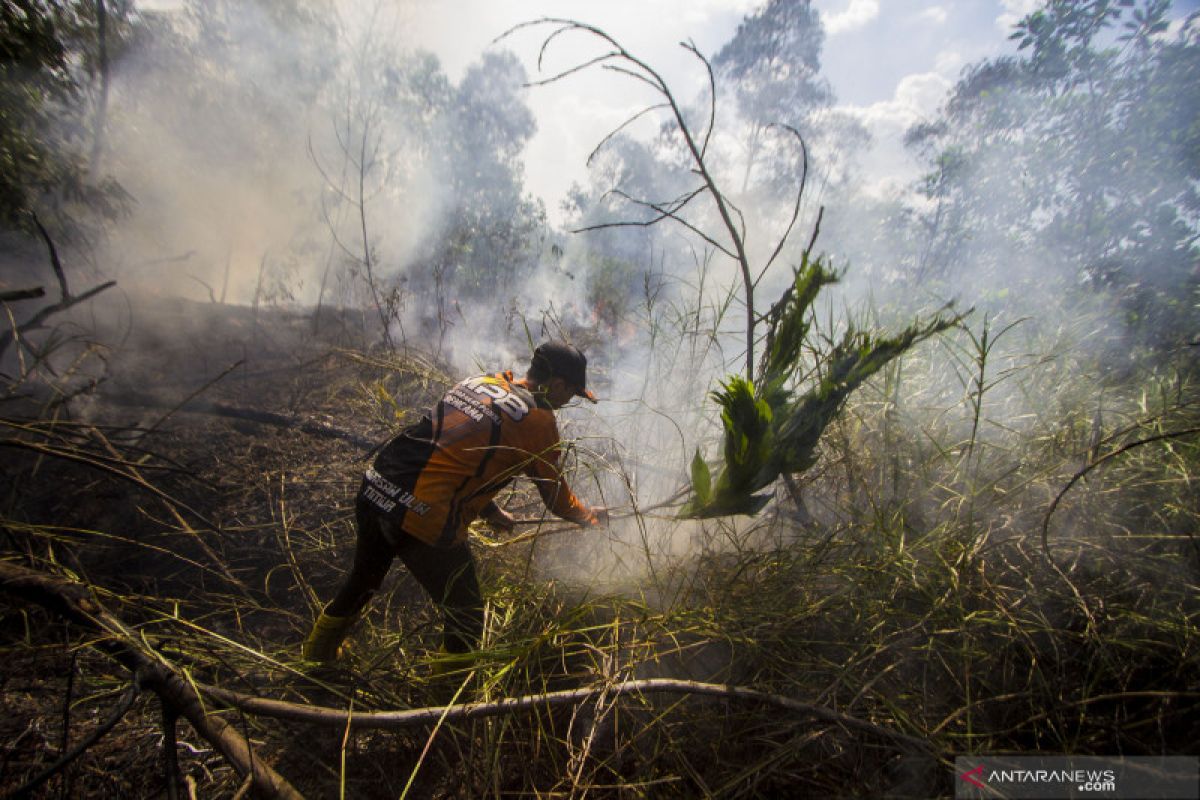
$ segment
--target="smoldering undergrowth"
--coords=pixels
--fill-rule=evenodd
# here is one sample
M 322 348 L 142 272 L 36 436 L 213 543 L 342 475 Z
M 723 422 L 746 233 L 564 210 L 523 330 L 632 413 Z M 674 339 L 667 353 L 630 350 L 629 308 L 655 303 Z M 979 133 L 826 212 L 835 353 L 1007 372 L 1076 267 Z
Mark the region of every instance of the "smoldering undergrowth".
M 126 416 L 102 404 L 15 405 L 31 398 L 6 395 L 3 527 L 7 559 L 90 584 L 98 603 L 127 622 L 154 656 L 180 667 L 192 682 L 355 713 L 530 696 L 584 686 L 598 688 L 585 702 L 384 732 L 308 725 L 222 710 L 268 762 L 308 794 L 487 796 L 510 792 L 746 796 L 784 793 L 935 795 L 949 790 L 940 761 L 965 752 L 1184 753 L 1196 738 L 1196 439 L 1196 384 L 1188 365 L 1147 361 L 1116 380 L 1087 340 L 1104 320 L 1082 315 L 1068 322 L 982 313 L 885 366 L 851 396 L 793 489 L 778 485 L 761 515 L 683 522 L 674 519 L 696 445 L 717 447 L 716 409 L 699 402 L 716 375 L 745 360 L 726 329 L 736 305 L 701 254 L 692 280 L 667 275 L 671 291 L 658 292 L 650 269 L 627 336 L 565 323 L 561 315 L 515 317 L 504 341 L 515 355 L 529 337 L 566 331 L 589 347 L 604 405 L 567 413 L 573 484 L 615 509 L 611 528 L 591 533 L 539 520 L 509 540 L 480 527 L 473 533 L 488 601 L 484 647 L 470 667 L 437 679 L 436 614 L 402 570 L 391 576 L 353 637 L 347 662 L 324 675 L 301 670 L 296 645 L 348 560 L 352 531 L 349 503 L 363 456 L 346 442 L 173 407 Z M 452 377 L 416 350 L 362 347 L 379 336 L 312 339 L 309 325 L 265 306 L 251 317 L 211 303 L 213 326 L 155 331 L 163 354 L 209 352 L 213 368 L 187 387 L 225 404 L 281 404 L 292 419 L 329 418 L 363 436 L 384 437 L 439 394 Z M 61 718 L 72 742 L 93 724 L 82 712 L 117 705 L 130 677 L 89 647 L 90 634 L 53 627 L 50 612 L 15 603 L 4 614 L 6 698 L 16 709 L 4 780 L 15 789 L 66 747 L 45 732 Z M 742 700 L 604 694 L 631 681 L 662 678 L 740 685 L 846 718 Z M 244 780 L 184 725 L 170 748 L 186 778 L 216 793 L 237 794 Z M 166 740 L 157 709 L 143 704 L 109 735 L 143 757 Z M 99 749 L 50 787 L 112 788 L 113 749 Z M 827 306 L 815 317 L 816 342 L 830 347 L 845 331 Z M 154 757 L 133 763 L 139 785 L 170 786 Z M 872 324 L 904 321 L 913 310 L 898 301 L 871 308 Z M 296 337 L 314 347 L 313 359 L 280 358 L 270 347 Z M 129 384 L 163 382 L 155 358 L 130 365 Z M 503 499 L 524 517 L 538 508 L 526 486 Z M 228 352 L 192 341 L 216 330 Z M 248 352 L 253 362 L 207 384 Z M 1088 466 L 1054 511 L 1049 504 Z

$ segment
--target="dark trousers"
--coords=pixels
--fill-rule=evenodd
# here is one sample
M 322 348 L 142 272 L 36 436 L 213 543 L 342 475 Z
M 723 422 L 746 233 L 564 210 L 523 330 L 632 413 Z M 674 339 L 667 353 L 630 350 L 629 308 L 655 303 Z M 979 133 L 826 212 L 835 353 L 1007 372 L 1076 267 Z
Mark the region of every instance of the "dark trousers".
M 379 587 L 397 555 L 443 614 L 443 646 L 447 652 L 465 653 L 478 647 L 483 629 L 483 602 L 470 550 L 465 542 L 448 548 L 431 546 L 405 533 L 384 519 L 365 501 L 360 499 L 356 506 L 357 540 L 353 566 L 337 595 L 324 611 L 329 615 L 343 617 L 359 613 Z

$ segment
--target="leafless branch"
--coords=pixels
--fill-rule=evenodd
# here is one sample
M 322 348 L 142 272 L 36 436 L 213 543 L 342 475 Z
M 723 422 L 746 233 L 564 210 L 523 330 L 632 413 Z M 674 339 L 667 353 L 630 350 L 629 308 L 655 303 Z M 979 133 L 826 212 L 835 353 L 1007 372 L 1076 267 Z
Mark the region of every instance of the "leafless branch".
M 791 233 L 799 215 L 808 174 L 809 164 L 807 147 L 800 132 L 792 126 L 779 123 L 773 123 L 767 127 L 775 127 L 783 128 L 793 134 L 800 145 L 802 157 L 802 173 L 795 199 L 792 215 L 785 229 L 771 255 L 755 280 L 756 284 L 760 281 L 783 249 Z
M 614 697 L 631 695 L 637 697 L 652 694 L 679 694 L 763 703 L 811 718 L 874 734 L 922 751 L 933 750 L 928 741 L 818 705 L 742 686 L 673 679 L 641 679 L 612 684 L 604 683 L 582 688 L 500 699 L 496 701 L 411 709 L 401 711 L 349 712 L 341 709 L 305 705 L 247 695 L 216 687 L 200 686 L 202 691 L 214 698 L 249 713 L 300 722 L 349 727 L 353 729 L 397 729 L 443 722 L 457 722 L 583 703 L 603 694 Z
M 32 215 L 34 223 L 48 249 L 52 267 L 59 284 L 61 298 L 64 302 L 70 298 L 70 294 L 64 271 L 54 242 L 36 214 Z
M 348 203 L 352 203 L 355 201 L 343 190 L 344 180 L 340 183 L 335 183 L 329 176 L 315 151 L 310 133 L 307 139 L 307 151 L 314 166 L 322 178 L 327 188 L 331 190 L 341 199 Z
M 701 158 L 706 154 L 708 145 L 715 126 L 716 92 L 715 77 L 710 63 L 700 52 L 692 40 L 680 44 L 698 58 L 705 67 L 709 82 L 710 95 L 709 110 L 709 119 L 701 149 Z
M 823 218 L 824 206 L 818 208 L 818 213 L 809 242 L 804 251 L 806 255 L 810 256 L 815 246 L 816 241 L 819 235 L 821 223 Z
M 187 277 L 198 283 L 207 290 L 210 298 L 210 302 L 217 303 L 215 291 L 209 284 L 197 276 L 188 273 Z
M 13 290 L 5 292 L 0 292 L 0 303 L 6 303 L 29 299 L 36 299 L 45 296 L 45 289 L 42 287 L 35 287 L 29 289 Z
M 664 219 L 672 219 L 694 233 L 717 250 L 732 258 L 736 258 L 736 254 L 685 219 L 678 215 L 677 211 L 668 208 L 660 204 L 649 201 L 640 200 L 620 190 L 612 189 L 610 193 L 620 197 L 632 204 L 655 211 L 659 215 L 648 220 L 640 221 L 623 221 L 604 223 L 574 229 L 573 232 L 583 232 L 608 228 L 623 227 L 650 227 L 660 222 Z
M 715 79 L 710 62 L 691 42 L 680 44 L 703 63 L 709 77 L 711 93 L 709 121 L 699 142 L 686 121 L 683 111 L 662 76 L 648 64 L 633 55 L 602 29 L 570 19 L 545 17 L 515 26 L 498 37 L 496 42 L 522 29 L 552 24 L 557 28 L 543 40 L 538 59 L 539 70 L 550 43 L 568 32 L 579 31 L 592 35 L 612 47 L 608 52 L 577 64 L 532 85 L 551 83 L 596 64 L 647 84 L 662 97 L 682 137 L 695 172 L 713 198 L 721 223 L 731 241 L 724 245 L 668 209 L 649 201 L 627 198 L 636 205 L 655 210 L 658 216 L 648 221 L 609 223 L 581 228 L 578 232 L 625 226 L 647 227 L 666 219 L 678 222 L 712 246 L 737 262 L 742 280 L 746 316 L 745 329 L 745 372 L 748 379 L 753 378 L 756 316 L 754 304 L 755 279 L 752 275 L 745 245 L 746 228 L 744 216 L 720 189 L 706 161 L 708 147 L 715 123 Z M 794 224 L 794 219 L 788 228 L 788 234 Z M 782 250 L 782 241 L 775 251 Z
M 624 129 L 637 120 L 648 113 L 668 107 L 666 103 L 659 103 L 643 109 L 630 117 L 606 135 L 588 156 L 585 163 L 590 166 L 594 158 L 603 147 Z
M 585 62 L 562 71 L 548 78 L 536 81 L 529 82 L 525 85 L 531 87 L 544 86 L 558 81 L 564 78 L 582 71 L 590 67 L 618 57 L 622 54 L 614 52 L 610 52 L 599 56 L 595 57 Z
M 60 298 L 59 302 L 43 308 L 23 324 L 14 326 L 0 337 L 0 356 L 1 358 L 11 343 L 27 331 L 39 329 L 52 316 L 88 300 L 109 288 L 116 285 L 116 281 L 109 281 L 92 288 L 77 296 L 73 296 L 70 292 L 64 271 L 56 248 L 52 239 L 35 214 L 33 220 L 47 247 L 52 267 L 60 287 Z
M 0 336 L 0 357 L 5 352 L 10 344 L 19 336 L 31 330 L 39 330 L 50 317 L 88 300 L 102 292 L 116 285 L 116 281 L 108 281 L 75 297 L 70 297 L 52 305 L 43 308 L 26 322 Z
M 1049 550 L 1048 531 L 1050 520 L 1062 499 L 1073 486 L 1095 468 L 1125 452 L 1150 443 L 1193 435 L 1200 433 L 1200 427 L 1193 427 L 1185 429 L 1154 435 L 1128 443 L 1089 463 L 1076 472 L 1051 503 L 1043 519 L 1041 529 L 1042 547 L 1047 559 L 1050 558 Z
M 625 67 L 610 64 L 606 64 L 601 68 L 621 74 L 644 83 L 656 92 L 661 93 L 662 89 L 647 77 Z

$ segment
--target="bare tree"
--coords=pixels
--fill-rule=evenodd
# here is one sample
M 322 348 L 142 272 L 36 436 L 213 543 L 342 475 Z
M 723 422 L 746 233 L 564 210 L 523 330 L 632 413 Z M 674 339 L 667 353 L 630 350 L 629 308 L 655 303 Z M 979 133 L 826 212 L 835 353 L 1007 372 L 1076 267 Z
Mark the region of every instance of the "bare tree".
M 331 245 L 320 287 L 315 314 L 319 315 L 335 250 L 340 250 L 351 262 L 362 268 L 366 286 L 382 327 L 382 339 L 390 350 L 396 349 L 389 329 L 393 318 L 399 319 L 396 292 L 386 293 L 378 275 L 377 257 L 372 237 L 367 206 L 392 182 L 396 154 L 388 148 L 384 118 L 383 99 L 374 84 L 374 71 L 386 58 L 374 36 L 373 24 L 358 45 L 341 112 L 332 126 L 340 163 L 337 179 L 310 136 L 308 146 L 310 158 L 324 180 L 333 208 L 328 200 L 322 204 L 322 212 L 331 236 Z M 343 209 L 349 209 L 354 216 L 354 241 L 343 237 Z
M 47 230 L 35 216 L 33 222 L 47 247 L 49 258 L 59 286 L 60 298 L 58 302 L 42 308 L 26 321 L 18 324 L 10 317 L 10 330 L 0 334 L 0 358 L 14 341 L 19 342 L 24 333 L 41 328 L 50 317 L 88 300 L 115 285 L 116 281 L 106 281 L 78 295 L 71 294 L 66 276 L 55 245 Z M 44 295 L 44 290 L 39 287 L 31 290 L 22 290 L 6 294 L 2 300 L 6 303 L 10 301 L 36 298 Z
M 650 87 L 659 99 L 636 112 L 606 135 L 592 152 L 589 161 L 615 137 L 630 125 L 646 116 L 662 112 L 681 139 L 691 171 L 696 178 L 695 185 L 678 196 L 664 200 L 633 196 L 616 188 L 610 192 L 632 207 L 650 213 L 646 219 L 612 221 L 582 227 L 577 232 L 617 227 L 648 227 L 669 220 L 681 226 L 717 251 L 735 262 L 740 272 L 745 313 L 745 377 L 750 381 L 754 376 L 757 327 L 764 318 L 756 313 L 755 290 L 784 248 L 797 222 L 807 179 L 808 165 L 807 149 L 799 132 L 791 126 L 773 124 L 770 128 L 794 137 L 799 146 L 802 169 L 792 214 L 766 260 L 760 265 L 752 264 L 747 248 L 747 229 L 745 216 L 720 185 L 708 161 L 708 150 L 716 122 L 716 83 L 710 62 L 691 41 L 680 44 L 702 64 L 707 74 L 709 87 L 707 113 L 699 129 L 689 121 L 684 109 L 660 73 L 630 52 L 603 29 L 574 20 L 557 18 L 544 18 L 516 26 L 503 34 L 502 39 L 523 28 L 551 26 L 556 28 L 543 40 L 538 57 L 539 70 L 551 43 L 567 34 L 581 34 L 596 40 L 610 48 L 599 55 L 580 61 L 544 79 L 532 82 L 534 86 L 546 85 L 591 68 L 599 67 Z M 697 198 L 709 198 L 719 218 L 719 232 L 710 233 L 696 220 L 693 207 Z

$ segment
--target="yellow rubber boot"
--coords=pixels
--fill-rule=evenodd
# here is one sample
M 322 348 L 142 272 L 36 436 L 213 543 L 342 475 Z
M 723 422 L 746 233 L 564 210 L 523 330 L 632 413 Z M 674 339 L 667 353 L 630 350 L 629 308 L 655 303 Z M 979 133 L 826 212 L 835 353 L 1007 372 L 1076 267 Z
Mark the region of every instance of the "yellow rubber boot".
M 302 656 L 304 660 L 322 664 L 332 663 L 337 660 L 340 646 L 350 628 L 356 620 L 357 615 L 342 617 L 334 616 L 322 612 L 316 621 L 310 633 L 302 645 Z

